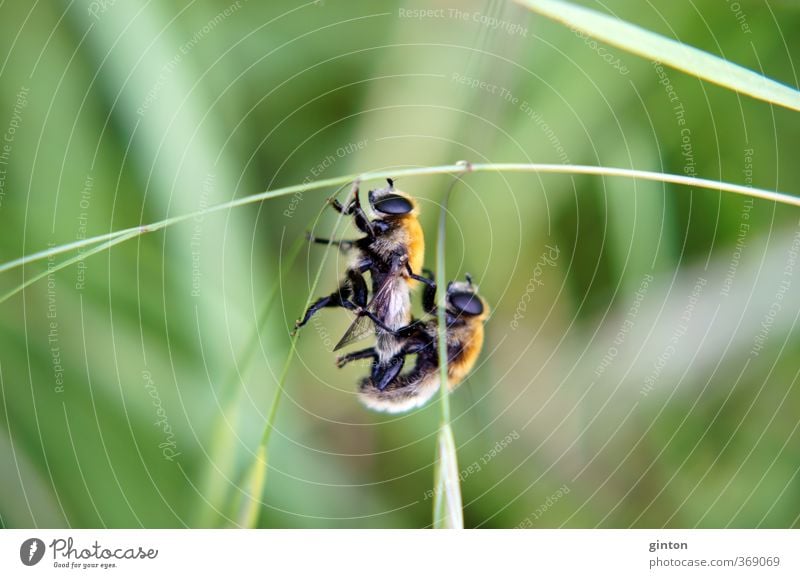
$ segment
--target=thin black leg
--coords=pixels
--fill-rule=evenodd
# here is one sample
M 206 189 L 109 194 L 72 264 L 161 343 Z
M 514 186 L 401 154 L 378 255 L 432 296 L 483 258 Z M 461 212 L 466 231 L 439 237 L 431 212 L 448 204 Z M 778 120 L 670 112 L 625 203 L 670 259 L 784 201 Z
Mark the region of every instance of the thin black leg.
M 375 231 L 370 220 L 362 209 L 358 192 L 358 181 L 356 181 L 353 186 L 351 193 L 352 200 L 345 206 L 336 199 L 332 197 L 329 201 L 332 207 L 338 212 L 345 215 L 352 215 L 354 218 L 355 225 L 371 239 L 375 239 Z
M 360 181 L 356 179 L 353 183 L 349 197 L 351 199 L 345 208 L 335 197 L 330 198 L 329 202 L 334 209 L 341 214 L 350 215 L 352 214 L 355 208 L 360 207 L 359 193 L 359 187 Z
M 371 358 L 377 359 L 378 354 L 374 347 L 369 348 L 357 351 L 338 357 L 336 361 L 336 366 L 340 368 L 344 367 L 346 364 L 356 360 Z
M 435 283 L 431 282 L 425 285 L 422 298 L 423 308 L 426 312 L 432 315 L 436 314 L 436 291 L 437 287 Z
M 358 315 L 365 316 L 372 320 L 374 324 L 384 331 L 391 334 L 395 336 L 399 336 L 398 330 L 389 327 L 380 319 L 373 313 L 363 308 L 359 308 L 357 311 Z
M 423 269 L 423 272 L 430 276 L 421 276 L 414 273 L 411 268 L 410 264 L 406 263 L 406 268 L 410 278 L 421 282 L 427 286 L 433 287 L 435 289 L 436 285 L 433 279 L 433 275 L 431 271 L 427 269 Z
M 352 269 L 347 270 L 347 276 L 352 292 L 352 300 L 355 305 L 360 308 L 363 308 L 367 306 L 368 296 L 368 289 L 366 281 L 360 271 Z
M 349 215 L 348 208 L 349 210 L 349 204 L 347 210 L 336 198 L 332 198 L 328 200 L 331 206 L 331 207 L 339 213 Z
M 372 380 L 374 385 L 381 391 L 385 390 L 390 383 L 395 380 L 402 370 L 405 362 L 405 354 L 401 353 L 391 359 L 388 364 L 381 366 L 375 366 L 372 373 Z
M 329 296 L 320 298 L 309 307 L 302 318 L 295 323 L 295 332 L 300 328 L 307 324 L 311 317 L 321 309 L 329 307 L 343 307 L 351 310 L 356 308 L 354 304 L 349 300 L 350 294 L 350 288 L 346 285 L 342 285 L 338 290 Z
M 352 214 L 353 214 L 356 227 L 367 235 L 369 239 L 374 239 L 376 235 L 373 225 L 360 206 L 354 208 Z
M 318 237 L 313 236 L 311 233 L 307 233 L 306 236 L 307 240 L 314 243 L 325 244 L 329 244 L 337 246 L 344 252 L 347 252 L 351 250 L 355 243 L 355 240 L 334 240 Z

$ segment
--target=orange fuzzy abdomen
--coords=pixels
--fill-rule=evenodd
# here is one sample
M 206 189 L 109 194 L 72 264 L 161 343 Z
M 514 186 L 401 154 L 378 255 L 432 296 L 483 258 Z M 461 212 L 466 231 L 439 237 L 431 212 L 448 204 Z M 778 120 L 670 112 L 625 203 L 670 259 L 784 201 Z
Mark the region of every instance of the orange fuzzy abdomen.
M 478 325 L 471 334 L 471 338 L 464 344 L 461 354 L 448 365 L 448 378 L 450 390 L 454 389 L 467 376 L 474 366 L 481 352 L 484 340 L 484 330 L 482 325 Z
M 425 251 L 424 234 L 421 225 L 416 217 L 409 217 L 405 225 L 407 235 L 408 261 L 410 267 L 413 273 L 417 275 L 422 275 L 422 269 L 424 265 L 424 256 Z M 412 285 L 417 282 L 409 281 Z

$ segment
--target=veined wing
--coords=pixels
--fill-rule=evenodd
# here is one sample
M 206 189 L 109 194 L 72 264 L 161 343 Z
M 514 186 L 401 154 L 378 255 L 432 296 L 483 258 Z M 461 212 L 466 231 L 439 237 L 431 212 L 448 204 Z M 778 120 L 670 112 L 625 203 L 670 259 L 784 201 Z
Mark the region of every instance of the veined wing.
M 373 321 L 364 315 L 358 314 L 356 318 L 335 347 L 334 352 L 352 343 L 364 338 L 367 335 L 374 331 Z M 380 312 L 386 310 L 390 303 L 393 281 L 392 276 L 388 275 L 365 309 L 381 318 Z
M 369 334 L 372 330 L 371 326 L 372 322 L 369 318 L 358 313 L 355 319 L 348 328 L 343 336 L 334 348 L 335 352 L 350 344 L 360 340 Z

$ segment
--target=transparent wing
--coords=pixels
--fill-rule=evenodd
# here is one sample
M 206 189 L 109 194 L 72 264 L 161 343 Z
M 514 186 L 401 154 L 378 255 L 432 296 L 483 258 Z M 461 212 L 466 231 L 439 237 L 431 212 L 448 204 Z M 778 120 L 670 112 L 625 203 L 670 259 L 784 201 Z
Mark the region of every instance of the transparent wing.
M 358 315 L 335 347 L 333 351 L 337 351 L 342 348 L 361 339 L 374 332 L 373 322 L 367 317 L 363 315 Z M 391 277 L 388 275 L 385 281 L 374 295 L 371 301 L 367 304 L 366 309 L 380 318 L 382 317 L 380 313 L 388 306 L 391 295 Z
M 358 315 L 351 324 L 343 336 L 333 349 L 337 351 L 345 347 L 350 344 L 360 340 L 372 332 L 371 323 L 370 319 L 362 315 Z

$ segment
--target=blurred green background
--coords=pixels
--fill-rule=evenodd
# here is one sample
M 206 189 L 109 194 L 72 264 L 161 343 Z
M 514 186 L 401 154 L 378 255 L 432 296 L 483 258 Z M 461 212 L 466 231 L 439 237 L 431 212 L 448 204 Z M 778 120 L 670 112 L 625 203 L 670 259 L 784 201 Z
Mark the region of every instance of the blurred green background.
M 800 165 L 796 162 L 800 115 L 731 92 L 596 42 L 507 2 L 208 2 L 51 1 L 0 4 L 0 262 L 62 243 L 187 212 L 267 189 L 367 170 L 472 162 L 543 162 L 616 166 L 689 174 L 800 194 Z M 472 273 L 493 310 L 481 363 L 451 399 L 467 527 L 798 527 L 800 514 L 798 345 L 800 210 L 739 196 L 616 178 L 519 174 L 467 175 L 450 204 L 446 277 Z M 347 261 L 322 247 L 304 247 L 297 261 L 284 266 L 291 247 L 307 231 L 352 237 L 352 228 L 333 232 L 335 219 L 323 202 L 334 190 L 321 190 L 224 211 L 134 239 L 49 276 L 0 305 L 0 527 L 184 527 L 229 525 L 289 346 L 288 329 L 302 310 L 320 264 L 319 295 L 334 289 Z M 325 311 L 301 336 L 271 446 L 272 456 L 259 524 L 265 527 L 427 527 L 431 522 L 434 445 L 439 413 L 435 403 L 402 417 L 374 414 L 361 407 L 354 394 L 363 367 L 335 370 L 331 348 L 351 319 L 344 311 Z M 617 1 L 584 3 L 797 86 L 799 10 L 795 2 L 683 0 L 656 4 Z M 396 184 L 419 199 L 432 264 L 438 208 L 450 176 L 404 178 Z M 0 275 L 2 293 L 47 268 L 45 261 Z M 267 294 L 277 286 L 278 299 L 264 324 L 259 323 Z

